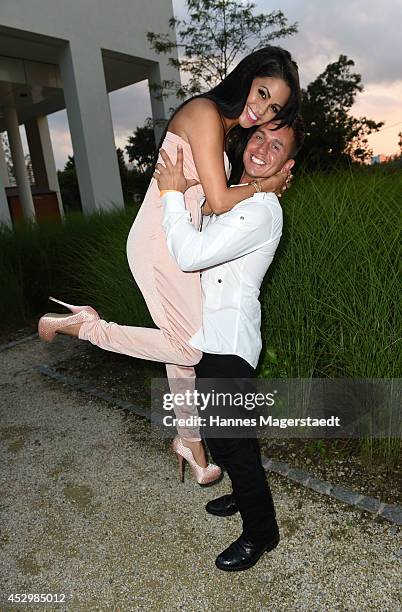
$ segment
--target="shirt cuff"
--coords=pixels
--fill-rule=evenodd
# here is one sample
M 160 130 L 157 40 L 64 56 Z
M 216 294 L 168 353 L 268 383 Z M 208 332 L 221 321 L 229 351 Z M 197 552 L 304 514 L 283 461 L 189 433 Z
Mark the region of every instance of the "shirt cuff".
M 170 212 L 186 212 L 185 204 L 184 200 L 184 196 L 182 192 L 177 191 L 175 192 L 169 192 L 164 194 L 161 198 L 165 206 L 167 206 Z

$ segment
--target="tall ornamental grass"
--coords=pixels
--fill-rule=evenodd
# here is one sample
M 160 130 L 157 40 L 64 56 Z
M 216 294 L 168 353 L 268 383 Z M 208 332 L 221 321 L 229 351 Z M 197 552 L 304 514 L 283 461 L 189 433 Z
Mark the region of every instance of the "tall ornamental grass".
M 276 258 L 262 289 L 263 319 L 262 332 L 266 344 L 260 370 L 283 377 L 335 377 L 390 378 L 399 377 L 401 370 L 401 246 L 402 174 L 389 174 L 362 169 L 339 172 L 329 175 L 306 175 L 299 177 L 292 189 L 282 200 L 284 223 L 283 234 Z
M 0 233 L 0 277 L 3 287 L 0 309 L 1 327 L 3 331 L 29 321 L 47 311 L 56 311 L 60 307 L 47 299 L 49 295 L 70 303 L 91 304 L 106 319 L 133 325 L 152 325 L 148 310 L 131 274 L 126 257 L 126 240 L 137 210 L 130 208 L 121 211 L 96 213 L 86 216 L 79 213 L 70 213 L 63 224 L 48 223 L 37 225 L 25 225 L 12 232 L 3 227 Z
M 262 289 L 261 299 L 263 307 L 262 333 L 265 345 L 259 370 L 260 375 L 276 378 L 342 377 L 361 378 L 399 378 L 402 370 L 401 339 L 402 326 L 401 305 L 401 248 L 402 174 L 364 168 L 325 175 L 302 175 L 282 201 L 284 217 L 283 235 L 276 258 Z M 370 456 L 378 455 L 390 461 L 397 457 L 401 444 L 397 432 L 390 432 L 388 439 L 367 438 L 358 443 Z

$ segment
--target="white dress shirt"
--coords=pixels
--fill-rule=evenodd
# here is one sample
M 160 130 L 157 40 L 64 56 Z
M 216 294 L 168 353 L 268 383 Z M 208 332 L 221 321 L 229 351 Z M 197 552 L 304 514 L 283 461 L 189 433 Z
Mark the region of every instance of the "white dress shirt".
M 163 227 L 166 233 L 168 249 L 183 271 L 203 271 L 201 276 L 203 299 L 203 327 L 188 341 L 191 346 L 207 353 L 239 355 L 256 368 L 261 350 L 261 308 L 259 300 L 260 287 L 265 274 L 272 261 L 282 233 L 282 209 L 275 194 L 262 192 L 240 202 L 226 213 L 205 217 L 201 233 L 191 224 L 190 214 L 185 207 L 183 194 L 179 192 L 168 192 L 162 196 L 164 207 Z

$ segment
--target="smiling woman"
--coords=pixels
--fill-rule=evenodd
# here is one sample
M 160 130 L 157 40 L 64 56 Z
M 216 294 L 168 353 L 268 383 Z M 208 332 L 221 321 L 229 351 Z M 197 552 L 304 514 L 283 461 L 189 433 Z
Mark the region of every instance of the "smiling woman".
M 251 127 L 258 124 L 269 121 L 281 112 L 290 96 L 290 87 L 281 79 L 277 77 L 258 77 L 253 80 L 244 110 L 239 118 L 239 125 L 244 128 Z

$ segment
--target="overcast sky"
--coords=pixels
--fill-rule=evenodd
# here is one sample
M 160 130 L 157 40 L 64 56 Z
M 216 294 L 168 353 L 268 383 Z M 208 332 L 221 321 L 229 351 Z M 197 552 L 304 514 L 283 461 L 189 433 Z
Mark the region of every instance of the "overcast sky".
M 325 69 L 328 63 L 337 60 L 340 54 L 345 54 L 355 61 L 355 70 L 362 75 L 364 90 L 357 98 L 352 112 L 356 116 L 366 116 L 377 121 L 386 121 L 385 126 L 379 133 L 370 137 L 370 143 L 376 153 L 392 154 L 397 152 L 398 132 L 402 130 L 402 0 L 284 0 L 277 2 L 266 0 L 256 0 L 258 12 L 268 12 L 281 9 L 290 22 L 298 22 L 299 32 L 291 37 L 275 41 L 291 52 L 299 66 L 302 84 L 306 85 Z M 128 137 L 138 125 L 142 125 L 146 117 L 151 115 L 150 104 L 146 84 L 141 83 L 110 94 L 110 100 L 115 134 L 116 146 L 124 147 Z M 62 169 L 72 149 L 65 110 L 50 116 L 49 120 L 57 167 Z M 176 17 L 185 18 L 185 0 L 172 0 Z

